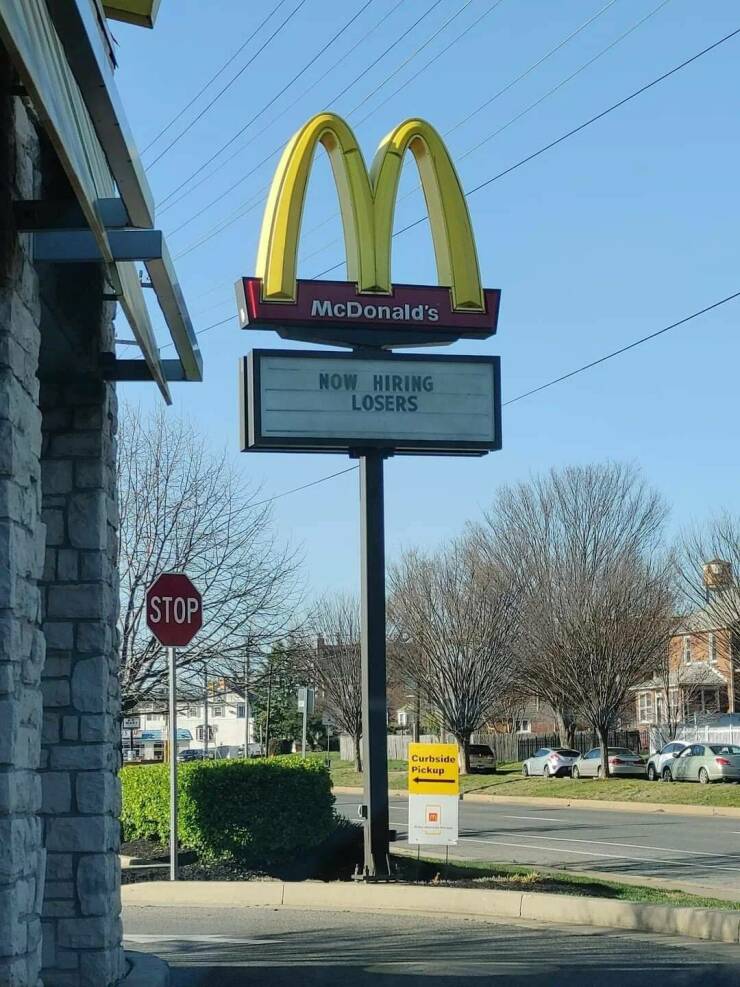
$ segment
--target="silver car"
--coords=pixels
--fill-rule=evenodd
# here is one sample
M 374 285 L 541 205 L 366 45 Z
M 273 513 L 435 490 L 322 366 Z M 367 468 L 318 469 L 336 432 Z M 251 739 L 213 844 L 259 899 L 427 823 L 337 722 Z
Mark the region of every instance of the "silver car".
M 609 772 L 611 776 L 622 777 L 645 777 L 645 763 L 641 757 L 626 748 L 616 747 L 608 747 L 608 756 Z M 573 765 L 572 774 L 573 779 L 584 778 L 600 778 L 604 775 L 601 763 L 601 750 L 597 746 L 585 754 Z
M 648 780 L 653 781 L 662 779 L 664 768 L 676 757 L 690 745 L 682 741 L 673 741 L 664 745 L 662 748 L 651 755 L 647 763 L 647 774 Z
M 535 751 L 533 755 L 523 762 L 522 773 L 525 777 L 530 776 L 543 776 L 547 778 L 570 776 L 573 765 L 580 756 L 580 751 L 566 748 L 558 748 L 544 747 Z
M 672 760 L 663 770 L 663 779 L 667 781 L 696 781 L 705 784 L 715 781 L 740 781 L 740 746 L 731 744 L 711 743 L 697 743 L 688 747 Z

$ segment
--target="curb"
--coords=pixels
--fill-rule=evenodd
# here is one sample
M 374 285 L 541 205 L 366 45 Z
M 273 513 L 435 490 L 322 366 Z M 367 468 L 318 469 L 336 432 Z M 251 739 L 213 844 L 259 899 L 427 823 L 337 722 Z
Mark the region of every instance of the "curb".
M 719 806 L 688 805 L 677 803 L 653 803 L 547 797 L 491 795 L 470 792 L 461 794 L 461 800 L 475 803 L 507 805 L 536 806 L 551 808 L 568 808 L 601 811 L 617 811 L 635 813 L 660 813 L 668 815 L 685 815 L 709 817 L 724 817 L 740 819 L 740 808 Z M 332 789 L 335 794 L 363 795 L 363 789 L 354 787 L 345 787 L 337 786 Z M 389 798 L 408 798 L 407 790 L 389 790 Z
M 168 964 L 155 955 L 126 950 L 124 955 L 128 970 L 121 982 L 121 987 L 170 987 L 170 972 Z
M 532 922 L 587 926 L 666 934 L 733 944 L 740 944 L 740 912 L 622 902 L 575 896 L 513 891 L 419 887 L 405 885 L 258 882 L 146 882 L 122 887 L 122 901 L 125 906 L 162 907 L 258 907 L 375 912 L 407 912 L 454 915 L 491 919 L 520 919 Z

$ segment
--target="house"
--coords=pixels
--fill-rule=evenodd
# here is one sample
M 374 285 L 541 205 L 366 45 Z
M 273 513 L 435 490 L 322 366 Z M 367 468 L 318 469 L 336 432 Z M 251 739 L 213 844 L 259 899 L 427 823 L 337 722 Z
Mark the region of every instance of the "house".
M 666 665 L 650 679 L 634 687 L 637 726 L 690 720 L 695 715 L 734 713 L 740 705 L 740 677 L 738 673 L 738 656 L 740 652 L 740 642 L 736 633 L 728 627 L 719 626 L 708 610 L 699 610 L 681 620 L 669 641 Z
M 226 756 L 244 748 L 246 709 L 243 693 L 235 691 L 222 681 L 209 684 L 207 697 L 177 704 L 178 749 L 208 749 Z M 143 760 L 158 760 L 163 758 L 169 729 L 169 718 L 166 701 L 155 700 L 140 705 L 131 714 L 139 720 L 139 727 L 130 731 L 124 727 L 122 735 L 124 754 L 132 747 Z M 255 719 L 250 715 L 248 744 L 255 745 Z M 206 741 L 206 717 L 208 731 Z

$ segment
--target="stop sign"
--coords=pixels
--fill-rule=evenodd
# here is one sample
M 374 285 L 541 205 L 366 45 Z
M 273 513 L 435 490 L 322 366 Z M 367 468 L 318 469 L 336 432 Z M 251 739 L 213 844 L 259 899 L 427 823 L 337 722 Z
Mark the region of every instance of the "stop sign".
M 170 647 L 182 647 L 187 645 L 202 626 L 202 599 L 199 592 L 188 577 L 182 573 L 163 573 L 155 579 L 146 591 L 146 614 L 147 624 L 152 633 L 162 645 Z

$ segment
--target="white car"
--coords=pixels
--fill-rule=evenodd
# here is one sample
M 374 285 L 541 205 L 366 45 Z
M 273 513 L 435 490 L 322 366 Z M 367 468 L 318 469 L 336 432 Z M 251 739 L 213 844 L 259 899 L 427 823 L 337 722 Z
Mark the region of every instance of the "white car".
M 525 776 L 543 776 L 547 778 L 570 776 L 573 764 L 580 756 L 580 752 L 575 749 L 542 747 L 536 751 L 533 756 L 524 761 L 521 772 Z
M 681 741 L 671 741 L 650 756 L 647 765 L 647 774 L 648 780 L 653 781 L 660 780 L 663 776 L 664 768 L 686 748 L 688 744 Z

